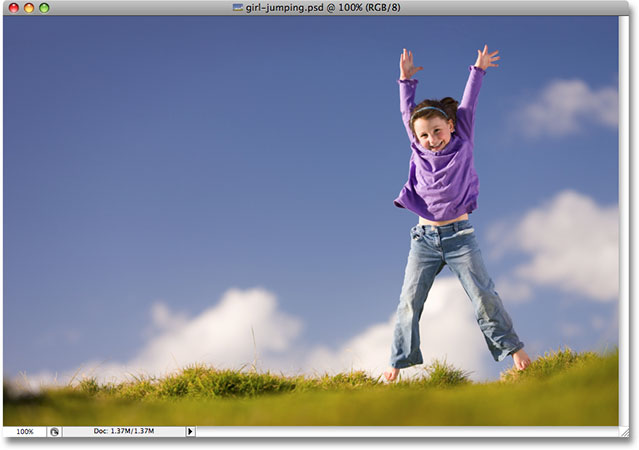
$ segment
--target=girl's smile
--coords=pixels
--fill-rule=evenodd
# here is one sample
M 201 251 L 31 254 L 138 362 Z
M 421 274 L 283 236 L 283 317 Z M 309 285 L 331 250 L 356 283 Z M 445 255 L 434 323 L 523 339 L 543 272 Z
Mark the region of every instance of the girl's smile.
M 420 144 L 425 148 L 432 151 L 442 151 L 450 141 L 452 132 L 454 132 L 454 127 L 452 119 L 446 120 L 438 116 L 427 118 L 419 118 L 414 121 L 414 127 L 416 136 Z

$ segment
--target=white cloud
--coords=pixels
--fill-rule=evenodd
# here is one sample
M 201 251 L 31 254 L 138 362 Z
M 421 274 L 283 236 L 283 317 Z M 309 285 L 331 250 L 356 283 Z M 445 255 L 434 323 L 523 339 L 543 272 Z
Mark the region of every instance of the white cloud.
M 188 319 L 184 315 L 172 312 L 164 304 L 156 303 L 151 307 L 151 317 L 157 332 L 138 353 L 135 357 L 125 363 L 95 360 L 84 363 L 81 367 L 56 375 L 49 372 L 26 376 L 26 381 L 35 390 L 42 384 L 67 384 L 71 379 L 80 380 L 84 377 L 94 377 L 101 382 L 111 381 L 115 382 L 124 381 L 132 375 L 161 376 L 195 363 L 208 364 L 221 369 L 237 369 L 251 364 L 260 352 L 282 352 L 290 348 L 301 331 L 301 321 L 278 310 L 275 296 L 264 289 L 239 290 L 230 288 L 223 296 L 218 304 L 204 311 L 198 316 Z M 20 376 L 16 381 L 24 386 L 25 378 Z
M 254 360 L 257 351 L 282 351 L 290 346 L 301 330 L 301 321 L 277 310 L 277 303 L 274 295 L 262 289 L 254 289 L 246 291 L 231 289 L 225 293 L 219 303 L 181 326 L 175 326 L 151 341 L 128 365 L 135 367 L 142 367 L 153 373 L 173 370 L 195 362 L 207 363 L 220 368 L 238 368 Z
M 469 378 L 477 380 L 489 378 L 490 374 L 484 364 L 489 351 L 482 334 L 475 320 L 471 303 L 457 278 L 451 277 L 442 277 L 436 279 L 428 296 L 420 322 L 421 351 L 426 365 L 436 359 L 445 360 L 456 368 L 473 372 Z M 395 319 L 393 315 L 387 322 L 375 324 L 353 338 L 336 350 L 321 347 L 312 352 L 307 363 L 308 369 L 333 373 L 352 370 L 363 370 L 376 377 L 380 375 L 388 366 Z M 423 372 L 423 366 L 402 370 L 403 376 L 412 376 Z
M 171 312 L 166 304 L 162 302 L 155 302 L 151 308 L 151 317 L 154 328 L 161 331 L 177 329 L 185 325 L 188 319 L 184 314 L 178 314 Z
M 618 229 L 619 224 L 618 209 L 617 205 L 601 206 L 588 197 L 570 189 L 559 193 L 547 203 L 531 210 L 515 223 L 508 226 L 496 224 L 494 230 L 489 235 L 497 248 L 495 254 L 502 254 L 507 251 L 523 251 L 529 255 L 529 260 L 515 267 L 510 276 L 515 284 L 527 283 L 555 287 L 567 292 L 579 293 L 592 300 L 604 302 L 613 301 L 617 298 L 619 290 L 618 279 L 619 270 L 618 265 L 619 252 Z
M 519 128 L 527 135 L 533 137 L 562 136 L 576 133 L 593 124 L 616 128 L 618 124 L 618 93 L 615 87 L 603 87 L 599 89 L 592 89 L 584 80 L 574 79 L 572 80 L 556 80 L 551 82 L 538 93 L 534 102 L 524 107 L 515 115 Z

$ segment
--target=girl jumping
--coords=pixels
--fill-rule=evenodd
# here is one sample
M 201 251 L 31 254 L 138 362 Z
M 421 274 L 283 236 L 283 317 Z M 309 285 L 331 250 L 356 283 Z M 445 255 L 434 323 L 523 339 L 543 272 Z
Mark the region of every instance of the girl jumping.
M 497 293 L 485 267 L 468 215 L 476 208 L 479 184 L 473 161 L 475 109 L 482 80 L 488 67 L 499 67 L 492 62 L 500 59 L 496 51 L 489 53 L 486 45 L 478 54 L 475 64 L 470 67 L 470 74 L 460 103 L 449 97 L 439 100 L 426 100 L 415 107 L 414 100 L 417 81 L 411 78 L 424 67 L 414 67 L 412 53 L 404 49 L 400 59 L 400 107 L 403 121 L 411 143 L 412 152 L 410 160 L 409 178 L 395 202 L 396 206 L 410 210 L 419 216 L 419 224 L 410 230 L 411 244 L 397 311 L 389 369 L 383 374 L 388 381 L 395 381 L 401 369 L 423 363 L 420 347 L 419 322 L 428 293 L 437 274 L 447 265 L 457 275 L 472 303 L 476 319 L 494 359 L 499 362 L 511 354 L 517 370 L 523 370 L 530 364 L 530 360 Z

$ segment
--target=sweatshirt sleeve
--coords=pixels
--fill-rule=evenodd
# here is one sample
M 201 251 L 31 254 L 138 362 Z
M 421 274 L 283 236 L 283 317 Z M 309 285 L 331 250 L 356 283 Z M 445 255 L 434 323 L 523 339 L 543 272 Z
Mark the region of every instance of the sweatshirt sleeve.
M 411 132 L 410 123 L 411 111 L 415 106 L 414 99 L 418 80 L 414 79 L 406 79 L 402 80 L 398 80 L 400 100 L 400 109 L 404 125 L 411 143 L 417 142 L 412 131 Z
M 483 78 L 486 72 L 482 69 L 474 66 L 469 67 L 470 72 L 460 105 L 459 105 L 456 116 L 456 129 L 460 136 L 472 141 L 474 138 L 474 126 L 475 112 L 479 93 Z

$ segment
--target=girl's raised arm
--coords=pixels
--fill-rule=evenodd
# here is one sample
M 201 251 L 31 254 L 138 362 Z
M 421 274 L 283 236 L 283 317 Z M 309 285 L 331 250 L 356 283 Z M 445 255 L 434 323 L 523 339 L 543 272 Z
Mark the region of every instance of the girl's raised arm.
M 478 54 L 477 59 L 474 65 L 470 67 L 470 72 L 463 96 L 457 111 L 457 118 L 456 129 L 459 134 L 472 140 L 474 137 L 474 124 L 475 112 L 479 93 L 483 77 L 488 67 L 499 67 L 493 63 L 501 58 L 497 56 L 498 50 L 491 53 L 488 52 L 487 44 L 482 51 L 478 50 Z
M 415 67 L 413 63 L 413 57 L 412 52 L 403 49 L 400 59 L 400 78 L 399 82 L 400 104 L 400 110 L 402 115 L 402 119 L 406 129 L 409 139 L 414 142 L 415 138 L 410 127 L 410 122 L 411 112 L 415 105 L 414 100 L 416 88 L 418 81 L 410 78 L 424 67 Z

